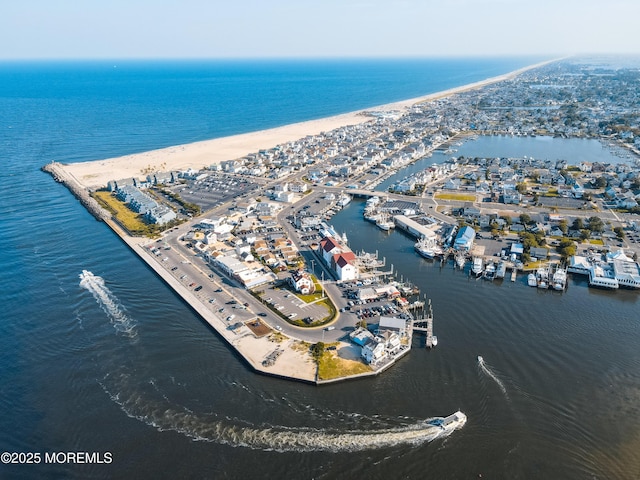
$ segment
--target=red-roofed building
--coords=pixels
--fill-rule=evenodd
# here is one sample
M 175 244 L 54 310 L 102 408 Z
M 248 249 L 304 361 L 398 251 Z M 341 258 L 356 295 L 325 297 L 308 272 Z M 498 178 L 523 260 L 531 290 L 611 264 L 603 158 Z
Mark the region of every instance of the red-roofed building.
M 347 247 L 343 245 L 333 237 L 326 237 L 321 240 L 318 248 L 326 265 L 334 272 L 337 279 L 343 281 L 352 280 L 358 277 L 359 272 L 355 265 L 356 255 Z

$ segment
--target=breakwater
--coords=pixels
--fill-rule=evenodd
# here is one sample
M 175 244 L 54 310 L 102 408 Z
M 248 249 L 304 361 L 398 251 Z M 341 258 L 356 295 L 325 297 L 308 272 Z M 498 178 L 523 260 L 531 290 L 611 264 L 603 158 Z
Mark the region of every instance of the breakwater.
M 67 172 L 66 172 L 61 164 L 56 162 L 52 162 L 40 168 L 42 171 L 50 174 L 56 182 L 63 184 L 98 221 L 106 221 L 111 219 L 111 214 L 101 206 L 77 180 Z

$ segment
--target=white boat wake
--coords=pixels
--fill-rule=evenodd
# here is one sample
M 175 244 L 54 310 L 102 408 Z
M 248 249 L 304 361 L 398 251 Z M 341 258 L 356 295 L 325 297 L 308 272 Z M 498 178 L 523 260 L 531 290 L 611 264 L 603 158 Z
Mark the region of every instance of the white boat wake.
M 482 356 L 478 356 L 478 364 L 481 370 L 488 376 L 495 381 L 500 388 L 503 394 L 508 398 L 507 390 L 502 382 L 492 370 L 485 362 Z
M 401 445 L 418 445 L 449 436 L 454 431 L 463 427 L 466 421 L 464 414 L 458 413 L 459 421 L 446 428 L 435 425 L 442 419 L 436 418 L 423 420 L 413 424 L 390 428 L 368 431 L 351 431 L 341 432 L 322 429 L 275 426 L 257 427 L 249 425 L 234 425 L 228 420 L 221 420 L 212 414 L 198 414 L 186 409 L 180 410 L 161 400 L 154 401 L 138 390 L 127 395 L 124 386 L 132 381 L 127 374 L 122 374 L 119 379 L 109 375 L 101 384 L 106 393 L 117 403 L 128 416 L 139 420 L 162 431 L 172 431 L 180 433 L 198 441 L 212 442 L 259 450 L 285 452 L 310 452 L 315 451 L 348 452 L 361 451 Z M 114 386 L 122 392 L 114 394 L 106 384 L 113 381 L 120 385 Z
M 454 431 L 463 427 L 466 422 L 466 416 L 458 411 L 452 423 L 442 423 L 443 419 L 438 417 L 417 421 L 406 419 L 397 419 L 401 424 L 396 427 L 383 427 L 368 431 L 352 430 L 343 431 L 320 428 L 273 426 L 257 426 L 226 418 L 222 419 L 214 414 L 197 413 L 185 407 L 173 404 L 159 388 L 155 379 L 148 380 L 149 389 L 126 372 L 109 373 L 99 383 L 112 400 L 130 417 L 137 419 L 161 431 L 174 431 L 198 441 L 213 442 L 258 450 L 285 452 L 303 452 L 320 451 L 345 452 L 369 450 L 400 445 L 418 445 L 449 436 Z M 80 286 L 89 291 L 106 314 L 117 333 L 132 338 L 137 338 L 136 323 L 127 315 L 124 307 L 106 285 L 104 279 L 84 269 L 80 275 Z
M 104 279 L 84 269 L 80 275 L 80 286 L 91 293 L 101 308 L 107 315 L 111 323 L 118 332 L 132 339 L 137 338 L 136 323 L 126 313 L 125 309 L 114 294 L 112 293 L 106 285 Z

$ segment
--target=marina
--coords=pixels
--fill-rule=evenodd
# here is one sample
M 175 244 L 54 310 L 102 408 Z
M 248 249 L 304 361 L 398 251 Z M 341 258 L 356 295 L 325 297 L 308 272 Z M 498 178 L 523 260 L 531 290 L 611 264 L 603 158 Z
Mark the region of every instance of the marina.
M 586 273 L 569 273 L 565 294 L 526 287 L 526 272 L 518 276 L 505 240 L 475 239 L 485 251 L 462 252 L 448 250 L 436 261 L 421 258 L 414 247 L 419 238 L 396 230 L 387 233 L 362 219 L 363 202 L 354 197 L 342 210 L 331 207 L 330 223 L 355 253 L 372 252 L 403 281 L 408 277 L 420 296 L 433 310 L 439 348 L 427 350 L 424 332 L 412 335 L 412 349 L 383 375 L 318 387 L 254 373 L 191 307 L 189 296 L 200 296 L 205 304 L 227 309 L 221 320 L 236 315 L 229 323 L 221 323 L 233 342 L 253 335 L 235 327 L 246 311 L 226 304 L 237 287 L 228 276 L 215 281 L 175 256 L 177 269 L 190 269 L 185 302 L 102 223 L 96 222 L 67 192 L 36 171 L 42 161 L 32 168 L 21 165 L 9 174 L 29 182 L 11 181 L 11 192 L 38 189 L 44 193 L 36 202 L 22 201 L 7 205 L 9 250 L 17 256 L 8 260 L 6 269 L 24 269 L 7 284 L 8 337 L 3 350 L 12 367 L 6 384 L 14 386 L 8 405 L 21 422 L 5 418 L 5 444 L 15 446 L 17 439 L 29 438 L 38 445 L 58 445 L 67 451 L 113 449 L 117 465 L 83 466 L 83 477 L 117 474 L 144 475 L 180 475 L 179 468 L 156 453 L 169 451 L 190 461 L 190 468 L 212 479 L 231 471 L 244 478 L 280 474 L 275 460 L 283 460 L 302 477 L 398 476 L 398 471 L 417 478 L 426 471 L 437 478 L 476 476 L 493 477 L 630 478 L 637 465 L 633 398 L 638 384 L 637 290 L 589 288 L 590 261 L 615 265 L 615 260 L 595 251 L 576 253 L 587 258 Z M 39 147 L 54 158 L 96 158 L 98 133 L 71 137 L 68 145 L 54 137 Z M 499 261 L 503 249 L 515 282 L 486 282 L 467 276 L 473 254 Z M 470 420 L 449 439 L 431 444 L 440 416 L 459 408 Z M 559 137 L 479 137 L 470 143 L 505 147 L 524 140 L 551 150 L 564 144 Z M 76 131 L 52 100 L 39 115 L 12 122 L 19 133 L 48 116 L 68 132 Z M 258 363 L 272 369 L 286 366 L 288 353 L 266 339 L 264 346 L 254 345 Z M 133 124 L 114 108 L 113 123 L 140 138 L 146 126 Z M 630 264 L 613 270 L 618 283 L 636 281 Z M 23 232 L 30 231 L 33 214 L 47 243 Z M 280 290 L 279 303 L 288 314 L 297 306 Z M 317 329 L 316 343 L 344 331 Z M 398 307 L 393 301 L 358 305 L 364 309 Z M 158 256 L 150 251 L 143 253 L 160 266 L 171 248 Z M 352 346 L 336 345 L 341 355 L 360 353 Z M 126 445 L 154 445 L 144 455 Z M 25 111 L 14 104 L 4 110 L 13 117 Z M 8 150 L 6 159 L 34 149 Z M 353 326 L 358 315 L 340 312 Z M 327 273 L 319 276 L 323 289 L 329 286 Z M 275 314 L 263 303 L 255 312 Z M 71 467 L 60 466 L 61 475 L 70 475 Z M 325 207 L 306 195 L 309 205 Z M 76 112 L 80 119 L 95 109 Z M 470 146 L 455 145 L 460 155 Z M 74 406 L 61 410 L 50 405 Z M 433 153 L 432 164 L 442 152 Z

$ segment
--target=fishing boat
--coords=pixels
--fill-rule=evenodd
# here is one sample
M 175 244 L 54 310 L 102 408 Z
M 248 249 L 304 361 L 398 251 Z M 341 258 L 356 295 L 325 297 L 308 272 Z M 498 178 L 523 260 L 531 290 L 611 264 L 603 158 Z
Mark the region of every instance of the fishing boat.
M 554 273 L 552 279 L 552 285 L 554 290 L 560 291 L 564 291 L 566 287 L 567 277 L 567 270 L 563 268 L 558 268 Z
M 496 267 L 494 263 L 490 262 L 486 264 L 483 274 L 483 278 L 487 280 L 491 280 L 491 281 L 495 278 L 496 272 Z
M 537 287 L 543 289 L 549 289 L 549 268 L 545 267 L 538 268 L 536 273 Z
M 394 228 L 395 228 L 395 225 L 392 219 L 390 218 L 388 214 L 384 213 L 380 214 L 379 215 L 379 216 L 375 223 L 376 223 L 377 227 L 384 231 L 389 231 Z
M 473 262 L 471 270 L 476 276 L 476 277 L 482 274 L 483 270 L 483 261 L 481 257 L 473 257 Z
M 528 286 L 533 287 L 537 287 L 537 279 L 535 274 L 533 273 L 529 273 L 527 279 Z
M 498 264 L 495 275 L 495 277 L 501 279 L 505 277 L 506 273 L 506 262 L 502 260 L 498 263 Z
M 421 256 L 425 258 L 432 259 L 438 255 L 442 255 L 443 251 L 441 247 L 437 243 L 434 238 L 430 238 L 422 236 L 419 241 L 415 243 L 414 248 Z

